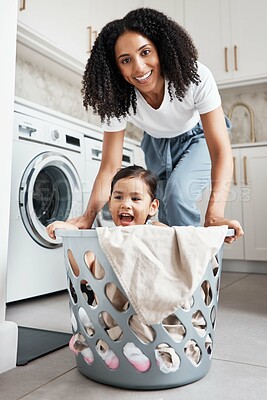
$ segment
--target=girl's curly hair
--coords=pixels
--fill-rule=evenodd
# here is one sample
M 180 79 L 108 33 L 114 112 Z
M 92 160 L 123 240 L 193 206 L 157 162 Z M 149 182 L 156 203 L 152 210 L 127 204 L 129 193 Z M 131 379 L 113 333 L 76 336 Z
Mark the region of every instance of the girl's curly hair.
M 197 70 L 197 60 L 198 54 L 191 38 L 184 28 L 161 12 L 148 8 L 139 8 L 129 12 L 123 19 L 115 20 L 107 24 L 102 30 L 98 36 L 93 47 L 90 57 L 87 62 L 82 82 L 83 104 L 87 110 L 88 106 L 92 106 L 94 112 L 100 116 L 102 123 L 106 118 L 109 120 L 113 117 L 119 118 L 127 115 L 131 106 L 133 107 L 133 112 L 136 113 L 136 95 L 134 86 L 129 84 L 119 72 L 115 58 L 115 44 L 119 36 L 126 32 L 131 31 L 138 32 L 153 42 L 156 47 L 158 53 L 161 69 L 162 76 L 169 81 L 168 86 L 168 90 L 171 100 L 176 96 L 180 101 L 183 99 L 188 88 L 191 83 L 199 84 L 200 80 Z

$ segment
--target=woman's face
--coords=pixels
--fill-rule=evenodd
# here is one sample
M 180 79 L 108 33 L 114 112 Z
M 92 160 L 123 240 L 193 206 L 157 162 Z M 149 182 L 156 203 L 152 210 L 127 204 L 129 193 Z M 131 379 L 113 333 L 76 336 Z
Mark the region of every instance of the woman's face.
M 143 225 L 146 221 L 148 216 L 154 216 L 157 210 L 159 203 L 157 199 L 151 200 L 146 184 L 142 180 L 134 178 L 125 178 L 117 181 L 114 186 L 112 193 L 109 200 L 109 207 L 112 218 L 116 226 Z
M 136 32 L 130 31 L 120 36 L 117 40 L 115 46 L 115 52 L 116 62 L 119 69 L 125 80 L 138 89 L 143 94 L 151 92 L 156 93 L 161 91 L 164 81 L 160 69 L 160 63 L 156 47 L 148 38 Z

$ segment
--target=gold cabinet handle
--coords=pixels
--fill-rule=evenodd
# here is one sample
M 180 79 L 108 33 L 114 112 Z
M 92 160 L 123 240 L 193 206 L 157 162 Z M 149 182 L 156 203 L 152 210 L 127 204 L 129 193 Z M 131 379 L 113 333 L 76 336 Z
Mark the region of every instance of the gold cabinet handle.
M 22 11 L 26 9 L 26 0 L 21 0 L 20 2 L 20 6 L 19 11 Z
M 225 71 L 228 72 L 229 72 L 228 65 L 228 49 L 226 46 L 224 49 L 224 55 L 225 67 Z
M 87 27 L 88 33 L 88 48 L 87 53 L 90 53 L 92 48 L 92 27 L 90 26 Z
M 247 158 L 245 155 L 243 158 L 244 175 L 244 182 L 246 186 L 248 185 L 247 172 Z
M 236 187 L 237 184 L 236 173 L 236 157 L 233 157 L 233 183 Z
M 98 31 L 96 30 L 92 30 L 92 26 L 88 26 L 87 28 L 89 36 L 88 39 L 88 49 L 87 53 L 90 53 L 92 49 L 93 44 L 98 35 Z
M 96 39 L 98 35 L 98 31 L 96 30 L 95 30 L 92 32 L 94 36 L 93 41 L 93 43 Z
M 237 47 L 238 46 L 234 45 L 234 65 L 235 71 L 238 71 L 238 67 L 237 54 Z

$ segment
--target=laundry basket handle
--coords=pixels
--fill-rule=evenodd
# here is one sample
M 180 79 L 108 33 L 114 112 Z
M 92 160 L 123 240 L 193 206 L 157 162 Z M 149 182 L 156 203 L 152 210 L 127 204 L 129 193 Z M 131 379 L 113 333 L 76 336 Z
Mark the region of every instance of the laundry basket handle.
M 226 237 L 231 237 L 235 236 L 236 232 L 235 233 L 235 229 L 231 228 L 230 227 L 227 231 Z

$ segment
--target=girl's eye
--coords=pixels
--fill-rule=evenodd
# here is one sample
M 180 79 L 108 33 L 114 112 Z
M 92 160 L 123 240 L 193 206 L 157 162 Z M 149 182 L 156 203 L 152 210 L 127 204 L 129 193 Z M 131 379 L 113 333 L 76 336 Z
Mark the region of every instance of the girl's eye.
M 122 196 L 118 195 L 117 195 L 113 197 L 117 200 L 122 200 Z
M 132 201 L 139 201 L 142 199 L 138 197 L 134 197 L 133 196 Z

